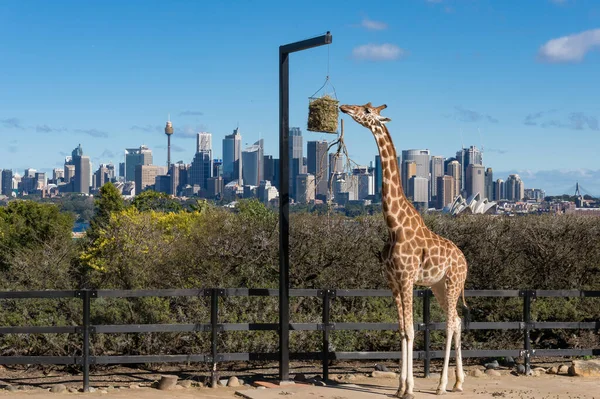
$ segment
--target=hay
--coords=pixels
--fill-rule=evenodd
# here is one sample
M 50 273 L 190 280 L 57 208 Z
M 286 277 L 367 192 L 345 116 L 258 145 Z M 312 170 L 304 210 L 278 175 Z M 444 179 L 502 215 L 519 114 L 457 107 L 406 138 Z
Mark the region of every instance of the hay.
M 337 133 L 338 125 L 338 117 L 339 111 L 338 107 L 339 101 L 327 95 L 317 98 L 311 98 L 309 104 L 309 113 L 307 126 L 307 130 L 316 132 Z

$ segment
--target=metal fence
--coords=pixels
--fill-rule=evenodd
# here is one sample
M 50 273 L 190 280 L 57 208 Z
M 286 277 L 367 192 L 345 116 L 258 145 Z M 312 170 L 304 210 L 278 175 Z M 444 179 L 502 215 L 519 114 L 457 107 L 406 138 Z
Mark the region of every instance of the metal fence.
M 278 353 L 219 353 L 217 346 L 218 334 L 223 331 L 279 331 L 279 323 L 218 323 L 219 297 L 231 296 L 244 297 L 279 296 L 279 289 L 224 288 L 209 289 L 118 290 L 38 291 L 22 291 L 0 292 L 0 299 L 63 298 L 80 298 L 83 302 L 83 323 L 79 326 L 22 326 L 0 327 L 0 334 L 35 334 L 58 333 L 81 334 L 83 342 L 81 356 L 0 356 L 0 364 L 45 364 L 80 365 L 83 370 L 83 390 L 88 392 L 90 364 L 129 364 L 202 362 L 211 364 L 212 384 L 217 382 L 217 363 L 232 361 L 278 360 Z M 523 299 L 523 310 L 522 321 L 498 322 L 471 322 L 464 325 L 464 330 L 519 330 L 524 332 L 524 349 L 494 350 L 463 350 L 463 357 L 522 357 L 528 369 L 532 356 L 600 356 L 600 349 L 532 349 L 530 334 L 531 330 L 548 329 L 581 329 L 600 330 L 600 321 L 584 322 L 535 322 L 531 320 L 531 304 L 533 299 L 541 297 L 600 297 L 600 291 L 561 290 L 557 291 L 539 290 L 473 290 L 464 292 L 466 297 L 518 297 Z M 155 324 L 93 325 L 90 321 L 91 301 L 96 298 L 183 297 L 211 297 L 211 323 L 199 324 Z M 343 352 L 329 351 L 329 337 L 331 331 L 356 330 L 398 330 L 398 323 L 347 323 L 330 321 L 330 308 L 332 299 L 336 297 L 391 297 L 390 290 L 344 290 L 290 289 L 290 297 L 319 297 L 322 301 L 322 323 L 289 323 L 289 330 L 304 331 L 319 331 L 322 335 L 322 352 L 290 353 L 291 360 L 321 360 L 324 380 L 329 378 L 329 360 L 356 360 L 399 359 L 401 352 Z M 211 332 L 211 354 L 96 356 L 90 354 L 90 334 L 129 333 L 146 333 L 151 332 Z M 432 323 L 430 319 L 432 291 L 428 290 L 415 290 L 413 296 L 422 298 L 423 321 L 415 324 L 415 330 L 424 333 L 424 349 L 413 353 L 413 357 L 424 361 L 425 376 L 429 375 L 430 359 L 444 358 L 444 351 L 430 350 L 430 333 L 435 330 L 445 330 L 445 323 Z

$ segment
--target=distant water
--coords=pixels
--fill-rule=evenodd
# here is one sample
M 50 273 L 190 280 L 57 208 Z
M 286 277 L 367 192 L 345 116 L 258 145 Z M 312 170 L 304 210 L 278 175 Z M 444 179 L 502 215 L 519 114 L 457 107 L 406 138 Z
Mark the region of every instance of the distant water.
M 80 233 L 84 232 L 88 229 L 90 225 L 89 222 L 76 222 L 73 227 L 72 232 L 76 233 Z

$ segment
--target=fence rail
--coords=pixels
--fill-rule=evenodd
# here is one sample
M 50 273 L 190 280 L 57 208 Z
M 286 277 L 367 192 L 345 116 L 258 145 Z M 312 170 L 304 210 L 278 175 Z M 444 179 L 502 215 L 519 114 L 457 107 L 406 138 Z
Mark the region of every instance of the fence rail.
M 0 356 L 0 364 L 41 364 L 80 365 L 83 369 L 83 391 L 89 391 L 89 378 L 90 364 L 179 363 L 191 362 L 211 363 L 212 383 L 217 384 L 217 363 L 231 361 L 277 360 L 278 353 L 218 353 L 217 337 L 221 331 L 280 331 L 279 323 L 218 323 L 219 297 L 232 296 L 250 297 L 279 296 L 279 289 L 227 288 L 204 289 L 119 290 L 35 291 L 0 291 L 0 299 L 63 298 L 80 298 L 83 302 L 82 326 L 0 326 L 0 334 L 42 334 L 55 333 L 82 334 L 83 344 L 81 356 Z M 600 349 L 532 349 L 530 331 L 542 329 L 583 329 L 600 330 L 600 321 L 582 322 L 536 322 L 531 320 L 531 302 L 537 297 L 600 297 L 600 291 L 556 290 L 465 290 L 466 297 L 523 297 L 523 321 L 497 322 L 469 322 L 462 327 L 466 330 L 519 330 L 524 332 L 523 349 L 497 350 L 463 350 L 463 357 L 523 357 L 526 369 L 530 368 L 531 356 L 600 356 Z M 189 324 L 155 324 L 95 325 L 90 322 L 91 300 L 99 298 L 180 297 L 195 296 L 210 297 L 211 318 L 210 323 Z M 322 360 L 323 378 L 328 380 L 330 360 L 367 360 L 400 359 L 401 352 L 329 352 L 329 336 L 332 331 L 363 330 L 397 330 L 397 323 L 362 323 L 330 322 L 330 301 L 336 297 L 392 297 L 389 290 L 362 290 L 290 289 L 290 297 L 318 297 L 322 299 L 322 323 L 289 323 L 289 330 L 302 331 L 320 331 L 322 335 L 322 350 L 318 352 L 290 353 L 290 358 L 294 360 Z M 90 354 L 90 334 L 129 333 L 146 333 L 151 332 L 211 332 L 211 354 L 163 355 L 131 355 L 95 356 Z M 444 358 L 444 352 L 430 349 L 430 331 L 445 330 L 446 323 L 431 323 L 430 318 L 432 292 L 428 290 L 414 290 L 414 296 L 423 298 L 423 322 L 415 324 L 415 331 L 424 331 L 424 349 L 412 352 L 414 359 L 424 360 L 425 375 L 429 375 L 430 359 Z

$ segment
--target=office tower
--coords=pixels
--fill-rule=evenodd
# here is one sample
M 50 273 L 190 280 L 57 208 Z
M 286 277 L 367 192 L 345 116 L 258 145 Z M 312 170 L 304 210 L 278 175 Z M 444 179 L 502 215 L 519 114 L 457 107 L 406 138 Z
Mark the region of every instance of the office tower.
M 244 166 L 243 171 L 243 180 L 245 185 L 259 186 L 260 181 L 264 180 L 264 168 L 263 164 L 264 160 L 264 140 L 260 139 L 252 145 L 246 148 L 242 153 L 242 161 Z
M 207 180 L 207 183 L 206 194 L 208 198 L 214 198 L 218 196 L 223 192 L 224 186 L 224 181 L 221 175 L 216 177 L 212 177 Z
M 56 185 L 57 182 L 58 183 L 59 180 L 64 180 L 64 169 L 53 168 L 53 176 L 52 178 Z
M 223 141 L 223 173 L 225 184 L 233 180 L 238 180 L 238 185 L 242 185 L 242 150 L 241 135 L 238 128 L 236 128 L 231 135 L 226 135 Z
M 474 164 L 470 164 L 467 169 L 466 184 L 466 188 L 467 198 L 473 195 L 480 194 L 480 196 L 485 195 L 485 173 L 483 165 Z
M 454 196 L 457 196 L 461 194 L 462 170 L 461 165 L 458 161 L 454 160 L 447 164 L 446 175 L 452 176 L 454 180 L 455 188 L 454 192 Z
M 328 162 L 328 142 L 324 140 L 322 141 L 307 141 L 307 173 L 311 174 L 315 176 L 316 192 L 315 198 L 319 197 L 323 200 L 327 200 L 328 190 L 329 173 Z
M 486 198 L 491 201 L 493 200 L 494 194 L 493 195 L 494 188 L 493 173 L 492 168 L 487 168 L 485 171 L 485 193 L 484 198 Z
M 301 174 L 295 177 L 297 181 L 296 185 L 297 189 L 297 194 L 295 198 L 296 202 L 301 203 L 308 203 L 315 200 L 315 176 L 311 174 Z
M 173 135 L 174 131 L 172 124 L 170 120 L 170 115 L 169 117 L 164 130 L 167 137 L 167 145 L 168 143 L 167 150 L 167 168 L 170 169 L 171 161 L 171 136 Z
M 280 182 L 280 163 L 278 158 L 274 158 L 273 161 L 273 168 L 274 170 L 273 175 L 273 179 L 271 183 L 279 192 Z
M 445 176 L 437 176 L 437 186 L 436 190 L 437 194 L 437 209 L 442 209 L 452 203 L 457 194 L 456 193 L 456 185 L 453 176 L 443 175 Z
M 401 170 L 401 175 L 403 188 L 405 195 L 408 195 L 410 191 L 409 188 L 409 182 L 410 178 L 417 175 L 417 166 L 415 160 L 404 160 Z
M 125 162 L 120 162 L 119 165 L 119 177 L 121 177 L 125 178 Z
M 445 174 L 444 165 L 445 158 L 441 156 L 431 156 L 430 163 L 430 174 L 431 172 L 430 181 L 430 193 L 432 200 L 437 197 L 437 178 Z
M 207 189 L 207 182 L 210 177 L 212 177 L 212 168 L 213 170 L 211 151 L 202 151 L 196 153 L 191 165 L 189 172 L 189 180 L 188 184 L 192 185 L 198 185 L 203 189 Z
M 24 172 L 24 176 L 22 177 L 28 177 L 35 178 L 35 174 L 37 171 L 36 169 L 30 168 L 26 168 Z
M 97 189 L 101 188 L 105 184 L 110 181 L 111 181 L 114 176 L 114 166 L 111 164 L 100 164 L 99 168 L 95 173 L 95 181 L 94 188 Z
M 212 151 L 212 134 L 210 133 L 205 132 L 204 132 L 197 133 L 197 135 L 196 152 L 207 151 Z
M 125 150 L 125 181 L 135 181 L 136 175 L 136 169 L 138 165 L 152 165 L 153 159 L 152 152 L 146 145 L 142 145 L 138 148 L 131 148 Z
M 429 201 L 428 195 L 429 191 L 429 180 L 426 178 L 418 176 L 412 176 L 409 180 L 409 195 L 412 199 L 412 201 L 415 206 L 426 207 Z
M 543 201 L 546 195 L 544 190 L 540 189 L 524 189 L 524 194 L 525 198 L 539 202 Z
M 298 193 L 297 194 L 296 177 L 299 175 L 304 173 L 303 168 L 304 164 L 303 157 L 303 143 L 302 132 L 299 127 L 291 127 L 289 130 L 289 160 L 290 188 L 291 194 L 294 199 Z
M 38 190 L 43 190 L 46 186 L 47 185 L 46 180 L 46 174 L 43 172 L 36 172 L 34 177 L 35 179 L 35 189 Z
M 142 192 L 148 187 L 154 185 L 156 181 L 156 176 L 165 175 L 167 171 L 165 166 L 161 166 L 151 165 L 137 164 L 135 170 L 135 195 L 138 195 Z
M 523 183 L 518 174 L 510 174 L 505 184 L 506 188 L 506 199 L 510 201 L 521 201 L 524 197 L 524 192 L 525 188 Z
M 375 193 L 377 199 L 379 200 L 381 199 L 382 179 L 382 170 L 381 159 L 380 155 L 376 155 L 375 158 L 374 184 L 374 195 Z
M 213 169 L 212 176 L 215 177 L 222 177 L 223 175 L 223 163 L 222 159 L 213 159 Z
M 276 199 L 278 196 L 278 190 L 271 184 L 269 180 L 261 181 L 257 191 L 257 196 L 260 201 L 266 205 L 268 205 L 270 201 Z
M 169 171 L 170 180 L 169 183 L 169 188 L 166 194 L 177 196 L 179 192 L 180 182 L 180 168 L 181 164 L 171 164 Z
M 340 154 L 338 157 L 336 153 L 329 153 L 329 170 L 330 174 L 338 174 L 344 172 L 344 166 L 343 155 Z
M 166 174 L 165 175 L 161 175 L 155 176 L 154 187 L 154 191 L 163 193 L 168 194 L 171 189 L 171 176 Z
M 494 201 L 498 201 L 506 199 L 506 185 L 503 179 L 498 179 L 495 184 L 494 193 Z
M 471 146 L 468 148 L 464 148 L 456 152 L 456 157 L 462 166 L 461 173 L 461 191 L 466 189 L 466 174 L 468 165 L 472 164 L 483 165 L 482 154 L 476 146 Z
M 1 175 L 2 179 L 1 194 L 10 197 L 12 196 L 13 188 L 13 174 L 12 170 L 8 169 L 3 169 Z
M 73 192 L 80 193 L 89 194 L 89 190 L 91 185 L 91 164 L 89 156 L 83 156 L 83 151 L 81 145 L 80 145 L 72 151 L 72 162 L 75 167 L 74 175 L 72 179 L 73 183 Z
M 263 162 L 264 170 L 263 175 L 264 173 L 264 180 L 271 182 L 272 185 L 276 185 L 275 178 L 275 161 L 271 155 L 265 155 L 263 158 Z
M 416 165 L 416 176 L 425 178 L 429 180 L 430 170 L 430 155 L 429 150 L 420 150 L 413 149 L 409 150 L 402 150 L 402 162 L 410 161 L 414 161 Z
M 356 178 L 358 187 L 357 188 L 357 200 L 363 200 L 370 196 L 374 195 L 374 177 L 369 171 L 367 167 L 358 167 L 353 170 L 353 174 Z

